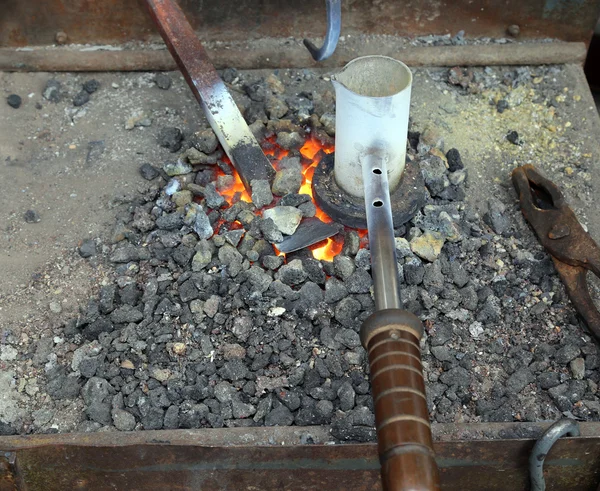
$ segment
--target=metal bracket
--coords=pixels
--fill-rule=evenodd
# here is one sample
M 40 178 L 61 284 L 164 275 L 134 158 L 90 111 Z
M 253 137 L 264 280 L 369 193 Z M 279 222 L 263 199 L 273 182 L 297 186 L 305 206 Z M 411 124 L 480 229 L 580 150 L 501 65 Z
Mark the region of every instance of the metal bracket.
M 579 422 L 571 419 L 562 419 L 550 426 L 537 441 L 532 450 L 529 461 L 531 485 L 531 491 L 545 491 L 546 487 L 543 471 L 543 464 L 548 453 L 556 441 L 560 438 L 566 435 L 573 437 L 580 436 Z

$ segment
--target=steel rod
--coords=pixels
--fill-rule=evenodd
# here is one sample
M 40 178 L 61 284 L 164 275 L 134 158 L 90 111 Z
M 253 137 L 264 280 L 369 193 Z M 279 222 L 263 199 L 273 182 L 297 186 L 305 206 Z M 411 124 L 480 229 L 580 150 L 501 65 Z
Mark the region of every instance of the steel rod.
M 373 153 L 365 156 L 362 162 L 363 179 L 365 191 L 365 202 L 371 258 L 371 272 L 373 277 L 375 306 L 376 310 L 393 309 L 401 309 L 401 305 L 392 214 L 386 164 L 385 159 L 379 155 Z
M 423 332 L 422 323 L 416 316 L 401 308 L 400 291 L 386 161 L 385 157 L 375 149 L 370 149 L 361 160 L 365 195 L 365 202 L 371 258 L 371 270 L 374 286 L 375 313 L 365 320 L 361 328 L 361 342 L 367 351 L 369 362 L 382 481 L 384 491 L 432 491 L 440 489 L 439 474 L 435 458 L 425 390 L 425 380 L 421 361 L 420 342 Z
M 361 46 L 353 47 L 340 43 L 332 56 L 324 62 L 314 62 L 307 54 L 300 42 L 289 45 L 283 43 L 290 40 L 274 39 L 250 40 L 242 44 L 225 42 L 207 49 L 217 68 L 235 67 L 239 69 L 294 68 L 316 66 L 329 68 L 341 66 L 359 56 L 378 54 L 401 58 L 410 67 L 431 66 L 470 66 L 562 64 L 566 63 L 583 64 L 588 50 L 583 42 L 530 43 L 503 45 L 405 47 L 403 38 L 381 41 L 376 39 Z M 178 66 L 167 51 L 146 47 L 108 51 L 103 50 L 91 51 L 90 47 L 66 46 L 35 46 L 26 48 L 0 48 L 0 70 L 7 71 L 136 71 L 175 70 Z
M 175 0 L 146 0 L 149 11 L 170 51 L 196 98 L 203 108 L 211 126 L 240 176 L 248 192 L 251 193 L 251 184 L 253 180 L 273 180 L 275 171 L 250 130 L 231 95 L 222 81 L 193 29 Z

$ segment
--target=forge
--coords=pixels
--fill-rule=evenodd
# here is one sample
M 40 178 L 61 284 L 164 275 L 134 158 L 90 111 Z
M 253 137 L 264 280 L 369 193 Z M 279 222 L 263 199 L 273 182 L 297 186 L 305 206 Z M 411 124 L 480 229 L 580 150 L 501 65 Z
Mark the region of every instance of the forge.
M 380 469 L 399 456 L 420 471 L 400 475 L 433 480 L 438 466 L 442 489 L 525 489 L 545 475 L 550 490 L 595 489 L 599 484 L 600 348 L 575 303 L 588 297 L 572 295 L 586 273 L 551 253 L 553 244 L 575 233 L 587 241 L 600 238 L 599 192 L 600 120 L 581 65 L 599 2 L 455 2 L 343 2 L 291 2 L 219 1 L 69 2 L 48 0 L 43 11 L 33 12 L 26 2 L 12 2 L 0 21 L 0 85 L 6 100 L 0 113 L 0 359 L 0 489 L 280 489 L 381 489 Z M 510 177 L 535 171 L 554 183 L 573 210 L 566 228 L 520 211 L 528 191 L 539 210 L 559 207 L 532 179 Z M 546 452 L 542 433 L 561 418 L 570 422 L 552 433 L 569 433 Z M 592 303 L 600 296 L 596 283 L 589 278 Z M 412 312 L 393 318 L 380 313 L 392 309 Z M 410 436 L 410 453 L 395 444 Z M 372 213 L 389 205 L 389 217 Z

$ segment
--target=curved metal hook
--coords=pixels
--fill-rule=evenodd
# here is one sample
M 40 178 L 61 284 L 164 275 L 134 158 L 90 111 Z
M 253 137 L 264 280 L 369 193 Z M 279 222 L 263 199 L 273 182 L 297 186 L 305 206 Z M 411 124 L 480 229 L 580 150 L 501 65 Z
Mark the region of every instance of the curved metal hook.
M 566 435 L 575 437 L 580 435 L 579 425 L 577 421 L 570 419 L 562 419 L 550 426 L 538 440 L 532 450 L 529 461 L 531 485 L 531 491 L 545 491 L 546 487 L 543 471 L 543 466 L 546 456 L 556 441 L 560 438 Z
M 317 48 L 309 39 L 304 39 L 304 44 L 311 54 L 314 60 L 318 61 L 322 61 L 330 57 L 334 52 L 337 45 L 341 29 L 341 0 L 326 0 L 327 20 L 327 30 L 323 45 L 321 48 Z

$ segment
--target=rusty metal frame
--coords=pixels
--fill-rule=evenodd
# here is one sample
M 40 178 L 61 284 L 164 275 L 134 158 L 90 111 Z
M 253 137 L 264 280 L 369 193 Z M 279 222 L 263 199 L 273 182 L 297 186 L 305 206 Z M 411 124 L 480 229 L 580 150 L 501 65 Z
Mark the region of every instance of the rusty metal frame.
M 355 0 L 342 3 L 342 36 L 364 34 L 374 35 L 419 36 L 433 34 L 455 34 L 464 29 L 466 37 L 505 37 L 508 29 L 522 39 L 556 38 L 566 41 L 589 42 L 600 11 L 599 0 L 503 0 L 457 1 L 415 0 L 410 2 Z M 151 41 L 157 39 L 151 20 L 145 11 L 142 0 L 124 2 L 120 0 L 105 0 L 98 2 L 83 0 L 46 0 L 39 2 L 16 0 L 0 0 L 0 47 L 11 47 L 34 45 L 51 45 L 57 42 L 81 44 L 121 44 L 133 41 Z M 308 37 L 317 39 L 327 29 L 322 0 L 305 0 L 301 2 L 291 2 L 287 0 L 182 0 L 182 8 L 196 31 L 201 33 L 203 41 L 236 41 L 243 42 L 264 38 Z
M 0 491 L 10 490 L 47 491 L 73 489 L 161 490 L 205 489 L 224 490 L 262 489 L 311 490 L 321 489 L 363 491 L 380 489 L 376 444 L 334 444 L 328 427 L 248 428 L 157 431 L 122 433 L 65 434 L 0 437 L 0 450 L 8 453 L 12 463 L 0 457 Z M 434 424 L 435 449 L 440 470 L 443 490 L 511 490 L 528 489 L 528 459 L 536 439 L 549 425 L 529 423 L 491 423 L 487 424 Z M 600 479 L 600 423 L 581 423 L 582 437 L 559 439 L 546 458 L 545 468 L 549 491 L 595 490 Z

